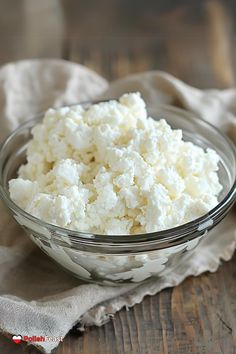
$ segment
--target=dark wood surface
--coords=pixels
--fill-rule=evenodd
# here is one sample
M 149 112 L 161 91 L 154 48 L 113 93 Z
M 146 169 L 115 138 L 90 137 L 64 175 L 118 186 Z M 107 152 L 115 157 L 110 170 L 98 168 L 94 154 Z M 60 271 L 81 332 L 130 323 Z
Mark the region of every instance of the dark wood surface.
M 130 73 L 153 69 L 160 69 L 170 72 L 190 84 L 202 88 L 227 88 L 235 85 L 236 33 L 236 1 L 168 0 L 164 1 L 136 0 L 109 0 L 91 1 L 65 0 L 60 2 L 56 0 L 0 0 L 0 63 L 26 58 L 60 57 L 86 65 L 111 80 Z M 57 354 L 176 354 L 236 354 L 236 255 L 230 262 L 224 263 L 216 273 L 203 275 L 197 278 L 189 278 L 176 288 L 165 290 L 153 297 L 146 297 L 143 302 L 128 311 L 123 310 L 116 314 L 113 320 L 99 328 L 95 327 L 89 328 L 81 335 L 69 334 L 57 350 Z M 36 349 L 22 345 L 17 346 L 1 335 L 0 340 L 0 354 L 40 353 Z

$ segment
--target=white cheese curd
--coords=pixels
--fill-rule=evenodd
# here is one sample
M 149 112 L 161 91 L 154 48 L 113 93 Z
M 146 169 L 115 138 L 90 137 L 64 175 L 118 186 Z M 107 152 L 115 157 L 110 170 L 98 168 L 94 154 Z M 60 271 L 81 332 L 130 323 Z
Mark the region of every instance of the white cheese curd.
M 182 130 L 172 130 L 164 119 L 157 121 L 147 116 L 145 104 L 139 93 L 124 94 L 118 101 L 113 100 L 92 105 L 86 110 L 80 105 L 48 110 L 45 115 L 41 124 L 36 125 L 32 130 L 33 137 L 28 146 L 27 153 L 27 163 L 21 166 L 17 178 L 9 181 L 9 189 L 12 200 L 27 212 L 42 220 L 68 229 L 110 235 L 145 233 L 163 230 L 186 223 L 206 213 L 217 204 L 217 197 L 222 188 L 217 175 L 219 157 L 216 152 L 210 149 L 205 150 L 189 142 L 182 141 Z

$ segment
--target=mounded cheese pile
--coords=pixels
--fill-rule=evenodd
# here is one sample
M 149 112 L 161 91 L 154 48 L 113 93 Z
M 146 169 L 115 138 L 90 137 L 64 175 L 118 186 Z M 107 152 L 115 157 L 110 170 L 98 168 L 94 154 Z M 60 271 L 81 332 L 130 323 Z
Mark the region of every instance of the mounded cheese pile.
M 42 122 L 32 129 L 33 137 L 27 149 L 27 163 L 19 168 L 19 177 L 8 182 L 11 199 L 24 210 L 42 220 L 68 229 L 101 234 L 128 234 L 145 233 L 163 230 L 188 222 L 206 213 L 217 204 L 217 197 L 222 187 L 219 182 L 217 173 L 219 158 L 216 152 L 210 149 L 206 151 L 190 142 L 182 141 L 182 130 L 172 130 L 164 119 L 157 121 L 147 116 L 145 104 L 139 93 L 129 93 L 120 97 L 119 101 L 114 100 L 91 105 L 88 109 L 84 109 L 79 105 L 48 110 Z

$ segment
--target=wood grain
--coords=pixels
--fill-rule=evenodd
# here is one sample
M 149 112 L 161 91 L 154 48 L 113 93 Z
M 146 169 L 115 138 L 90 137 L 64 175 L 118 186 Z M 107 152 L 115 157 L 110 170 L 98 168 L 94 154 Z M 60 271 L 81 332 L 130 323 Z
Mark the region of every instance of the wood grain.
M 40 0 L 25 0 L 21 2 L 17 0 L 0 1 L 0 37 L 1 41 L 0 58 L 1 63 L 26 57 L 62 57 L 88 66 L 111 80 L 131 73 L 154 69 L 165 70 L 175 75 L 192 85 L 202 88 L 216 87 L 221 89 L 235 85 L 235 33 L 236 7 L 233 1 L 170 0 L 166 1 L 142 0 L 130 1 L 120 0 L 82 1 L 70 0 L 54 1 Z M 89 328 L 81 335 L 69 333 L 56 352 L 58 354 L 201 354 L 236 354 L 236 255 L 230 262 L 224 263 L 216 273 L 187 279 L 179 287 L 165 290 L 155 296 L 145 298 L 143 302 L 128 311 L 124 309 L 115 315 L 114 319 L 100 328 L 96 327 Z M 40 353 L 37 349 L 23 345 L 17 346 L 1 335 L 0 340 L 0 354 Z M 41 14 L 42 21 L 36 18 L 36 14 Z
M 235 85 L 235 77 L 232 62 L 232 55 L 231 51 L 232 45 L 231 41 L 232 29 L 232 24 L 230 15 L 221 2 L 217 1 L 213 2 L 208 1 L 206 4 L 206 10 L 208 18 L 208 40 L 212 65 L 213 70 L 215 75 L 222 84 L 226 87 L 230 87 Z

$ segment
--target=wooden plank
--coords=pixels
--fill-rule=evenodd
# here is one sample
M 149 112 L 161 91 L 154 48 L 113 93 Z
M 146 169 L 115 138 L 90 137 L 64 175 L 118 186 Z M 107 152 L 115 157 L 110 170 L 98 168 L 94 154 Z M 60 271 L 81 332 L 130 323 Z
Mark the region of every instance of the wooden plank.
M 3 64 L 7 62 L 28 58 L 40 58 L 61 57 L 64 38 L 64 28 L 63 15 L 61 10 L 60 3 L 56 0 L 24 0 L 20 1 L 16 0 L 7 0 L 9 1 L 0 0 L 0 39 L 1 43 L 0 58 L 0 64 Z
M 232 46 L 231 40 L 232 34 L 232 19 L 228 11 L 230 11 L 224 7 L 222 2 L 218 1 L 208 1 L 206 4 L 206 8 L 209 26 L 208 37 L 208 42 L 210 50 L 210 57 L 213 69 L 215 76 L 221 84 L 225 87 L 230 87 L 235 86 L 235 76 L 233 68 L 232 59 L 232 54 L 231 50 Z
M 144 8 L 139 1 L 138 10 L 133 9 L 132 20 L 130 25 L 129 8 L 121 4 L 116 9 L 115 14 L 106 9 L 106 1 L 103 1 L 99 11 L 94 10 L 92 26 L 88 29 L 87 24 L 80 16 L 83 12 L 83 6 L 78 7 L 78 16 L 77 21 L 72 22 L 71 26 L 67 24 L 67 38 L 71 60 L 85 65 L 97 71 L 102 75 L 111 80 L 132 73 L 156 69 L 165 70 L 190 84 L 203 88 L 213 87 L 218 88 L 232 87 L 234 81 L 234 74 L 230 50 L 232 31 L 230 24 L 230 15 L 222 4 L 218 1 L 199 1 L 197 6 L 190 2 L 180 1 L 178 6 L 174 6 L 168 10 L 154 2 L 149 2 L 152 6 Z M 109 12 L 109 18 L 108 23 L 100 18 L 102 12 Z M 107 34 L 104 30 L 104 21 L 110 30 Z M 114 26 L 110 28 L 110 17 L 112 18 Z M 91 9 L 87 4 L 86 9 L 88 13 Z M 122 18 L 122 26 L 117 24 Z M 102 22 L 101 29 L 98 23 Z

